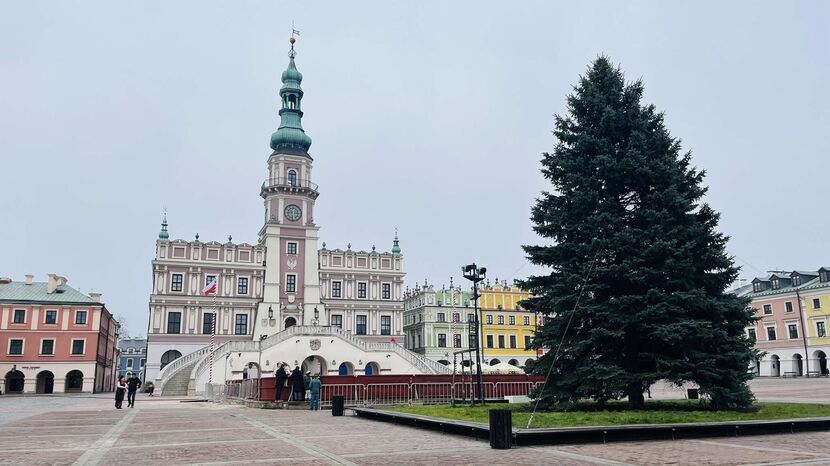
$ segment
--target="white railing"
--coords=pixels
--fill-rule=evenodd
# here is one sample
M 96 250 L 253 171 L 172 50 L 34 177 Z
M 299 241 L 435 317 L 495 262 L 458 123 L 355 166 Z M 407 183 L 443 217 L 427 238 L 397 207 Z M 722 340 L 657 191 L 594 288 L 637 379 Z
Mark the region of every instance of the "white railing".
M 451 374 L 451 368 L 408 350 L 398 344 L 389 342 L 372 342 L 368 343 L 344 331 L 338 327 L 322 326 L 294 326 L 275 334 L 262 341 L 228 341 L 215 348 L 213 354 L 213 360 L 217 361 L 229 353 L 238 352 L 258 352 L 269 348 L 296 336 L 337 336 L 365 352 L 394 352 L 422 372 L 428 374 Z M 210 361 L 209 347 L 205 347 L 171 362 L 159 374 L 156 379 L 161 381 L 159 389 L 166 383 L 165 377 L 169 377 L 183 367 L 198 359 L 198 363 L 193 368 L 190 375 L 191 381 L 196 381 L 208 368 Z
M 187 366 L 194 363 L 209 354 L 209 347 L 205 347 L 183 356 L 167 364 L 159 373 L 156 377 L 156 389 L 162 394 L 164 386 L 178 371 Z

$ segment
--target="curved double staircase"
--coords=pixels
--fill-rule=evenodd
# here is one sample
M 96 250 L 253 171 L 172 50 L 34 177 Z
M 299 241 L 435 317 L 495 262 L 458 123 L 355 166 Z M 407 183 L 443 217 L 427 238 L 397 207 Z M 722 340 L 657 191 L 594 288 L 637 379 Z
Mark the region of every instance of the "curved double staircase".
M 293 326 L 261 341 L 228 341 L 216 347 L 213 352 L 213 361 L 220 360 L 230 353 L 263 351 L 284 341 L 297 336 L 330 336 L 337 337 L 365 352 L 393 352 L 425 374 L 448 374 L 452 372 L 449 367 L 410 351 L 395 343 L 387 342 L 365 342 L 337 327 L 305 326 Z M 163 368 L 157 377 L 155 383 L 156 390 L 163 396 L 176 396 L 193 395 L 197 393 L 196 381 L 207 370 L 211 360 L 209 347 L 205 347 L 177 359 Z

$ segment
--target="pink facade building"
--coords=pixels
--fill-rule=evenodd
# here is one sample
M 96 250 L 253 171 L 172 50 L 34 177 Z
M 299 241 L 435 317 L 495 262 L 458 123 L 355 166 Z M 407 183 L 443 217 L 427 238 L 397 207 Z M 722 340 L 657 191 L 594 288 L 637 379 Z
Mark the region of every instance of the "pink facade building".
M 827 349 L 817 335 L 825 333 L 826 319 L 822 314 L 821 299 L 830 287 L 830 276 L 823 267 L 816 271 L 771 271 L 766 276 L 753 279 L 751 283 L 738 291 L 739 295 L 751 298 L 751 306 L 755 311 L 758 321 L 746 330 L 748 337 L 755 341 L 756 348 L 762 352 L 761 357 L 752 363 L 752 370 L 759 376 L 788 377 L 828 375 Z
M 101 392 L 113 390 L 118 326 L 112 315 L 101 301 L 98 293 L 83 294 L 67 285 L 67 279 L 50 273 L 47 282 L 35 282 L 30 274 L 24 282 L 17 282 L 7 278 L 0 278 L 0 372 L 4 374 L 3 393 L 24 393 Z

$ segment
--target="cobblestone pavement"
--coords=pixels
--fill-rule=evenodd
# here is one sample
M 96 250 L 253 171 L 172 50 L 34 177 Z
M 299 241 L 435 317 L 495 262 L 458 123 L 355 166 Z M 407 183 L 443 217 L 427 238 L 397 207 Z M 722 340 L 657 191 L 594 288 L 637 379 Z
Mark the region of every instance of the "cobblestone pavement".
M 641 442 L 543 447 L 522 447 L 509 450 L 492 450 L 486 441 L 393 425 L 349 416 L 334 418 L 328 410 L 319 412 L 250 409 L 237 406 L 187 402 L 162 398 L 139 397 L 136 409 L 114 410 L 110 394 L 81 397 L 4 397 L 0 403 L 0 433 L 0 464 L 29 465 L 51 464 L 106 465 L 127 462 L 145 464 L 292 464 L 305 465 L 328 464 L 366 465 L 438 464 L 445 465 L 479 464 L 634 465 L 771 464 L 830 465 L 830 432 L 685 441 Z M 16 413 L 12 421 L 6 416 Z
M 826 377 L 814 378 L 792 378 L 764 377 L 750 380 L 750 386 L 758 401 L 781 402 L 824 403 L 830 403 L 830 378 Z M 685 387 L 679 388 L 660 382 L 651 387 L 651 396 L 656 399 L 671 399 L 684 398 L 686 392 Z

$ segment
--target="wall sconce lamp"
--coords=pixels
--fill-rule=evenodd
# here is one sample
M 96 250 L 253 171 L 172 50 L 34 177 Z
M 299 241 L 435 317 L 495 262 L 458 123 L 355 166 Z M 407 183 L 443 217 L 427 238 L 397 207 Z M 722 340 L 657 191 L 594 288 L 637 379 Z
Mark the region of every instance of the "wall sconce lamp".
M 273 320 L 274 316 L 274 313 L 271 305 L 269 305 L 268 312 L 268 316 L 269 320 Z

